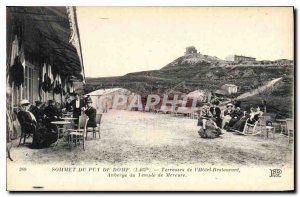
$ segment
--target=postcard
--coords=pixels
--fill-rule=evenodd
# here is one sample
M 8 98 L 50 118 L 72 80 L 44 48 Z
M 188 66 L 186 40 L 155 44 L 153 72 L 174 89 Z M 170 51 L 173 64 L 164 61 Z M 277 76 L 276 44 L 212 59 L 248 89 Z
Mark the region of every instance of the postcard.
M 295 71 L 294 54 L 294 7 L 100 7 L 7 6 L 6 11 L 6 137 L 7 191 L 295 191 L 294 94 Z

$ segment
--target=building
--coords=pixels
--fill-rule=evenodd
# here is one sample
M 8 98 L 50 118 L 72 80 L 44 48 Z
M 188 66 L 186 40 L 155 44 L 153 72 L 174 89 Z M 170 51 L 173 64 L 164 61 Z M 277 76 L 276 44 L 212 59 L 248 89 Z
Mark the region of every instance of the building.
M 221 89 L 225 91 L 226 95 L 230 95 L 236 93 L 237 93 L 238 86 L 237 86 L 233 84 L 223 84 L 225 85 L 221 86 Z
M 120 110 L 124 110 L 128 109 L 128 107 L 133 98 L 136 94 L 135 94 L 128 90 L 123 88 L 113 88 L 109 89 L 102 89 L 96 90 L 85 95 L 88 96 L 92 99 L 93 103 L 93 107 L 95 107 L 98 113 L 106 112 L 110 109 L 112 109 L 114 100 L 116 96 L 121 96 L 119 95 L 125 96 L 127 100 L 126 101 L 124 104 L 120 105 L 118 105 L 116 109 Z M 118 102 L 122 102 L 120 99 Z
M 248 61 L 253 62 L 257 60 L 255 59 L 257 58 L 244 56 L 234 55 L 234 61 L 237 62 L 241 62 Z
M 6 65 L 7 87 L 6 91 L 7 101 L 7 111 L 11 113 L 13 109 L 17 107 L 22 99 L 27 99 L 32 103 L 37 100 L 45 102 L 52 98 L 58 102 L 62 102 L 66 94 L 74 92 L 78 83 L 82 86 L 84 83 L 84 70 L 76 11 L 76 7 L 6 7 L 7 18 L 6 41 L 6 48 L 7 58 Z M 18 72 L 14 71 L 16 67 Z M 18 65 L 18 67 L 13 66 Z
M 184 55 L 188 55 L 197 54 L 197 49 L 193 46 L 188 46 L 190 47 L 186 47 L 186 51 L 185 51 Z

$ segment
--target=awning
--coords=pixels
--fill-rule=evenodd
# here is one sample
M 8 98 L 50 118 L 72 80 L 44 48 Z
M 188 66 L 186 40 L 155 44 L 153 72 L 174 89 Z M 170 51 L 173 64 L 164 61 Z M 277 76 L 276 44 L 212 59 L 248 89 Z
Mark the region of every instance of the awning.
M 81 47 L 75 7 L 7 7 L 7 17 L 11 17 L 10 20 L 18 21 L 18 23 L 23 25 L 23 45 L 25 50 L 30 53 L 30 55 L 42 61 L 48 61 L 52 66 L 54 71 L 58 72 L 62 75 L 68 76 L 72 76 L 79 80 L 84 82 L 84 71 Z

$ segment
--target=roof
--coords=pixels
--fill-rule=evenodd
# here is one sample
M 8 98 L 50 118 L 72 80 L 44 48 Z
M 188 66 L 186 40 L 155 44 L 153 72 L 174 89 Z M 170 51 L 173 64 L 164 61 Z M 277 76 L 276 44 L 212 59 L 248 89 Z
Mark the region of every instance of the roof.
M 226 95 L 226 92 L 223 90 L 217 90 L 216 89 L 215 94 L 223 95 Z
M 255 59 L 257 58 L 246 56 L 238 55 L 234 55 L 234 57 L 239 57 L 248 58 Z
M 130 94 L 132 93 L 128 90 L 123 88 L 113 88 L 109 89 L 101 89 L 91 92 L 85 95 L 96 96 L 108 95 L 114 93 L 118 92 L 116 93 L 126 94 Z
M 7 18 L 22 24 L 24 27 L 24 40 L 22 41 L 27 52 L 40 59 L 48 62 L 52 65 L 53 70 L 58 72 L 62 75 L 69 76 L 74 76 L 81 81 L 84 81 L 84 71 L 81 47 L 76 11 L 75 7 L 54 7 L 50 6 L 36 7 L 23 7 L 20 6 L 16 7 L 7 7 Z
M 188 95 L 187 93 L 187 97 L 193 98 L 197 98 L 202 97 L 206 95 L 206 92 L 202 90 L 196 90 L 192 92 L 191 91 Z
M 231 84 L 223 84 L 226 86 L 232 86 L 237 87 L 237 85 Z

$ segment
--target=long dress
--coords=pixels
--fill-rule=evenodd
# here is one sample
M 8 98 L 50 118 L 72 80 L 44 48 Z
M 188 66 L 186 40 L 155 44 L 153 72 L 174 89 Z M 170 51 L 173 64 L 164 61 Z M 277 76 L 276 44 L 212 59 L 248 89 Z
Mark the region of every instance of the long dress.
M 248 122 L 246 123 L 253 124 L 258 120 L 259 113 L 253 112 L 251 112 L 251 113 L 242 118 L 237 122 L 229 129 L 232 131 L 238 131 L 242 132 L 244 129 L 247 119 L 248 119 Z
M 201 138 L 205 138 L 212 139 L 216 138 L 220 136 L 221 132 L 220 128 L 216 128 L 215 125 L 216 124 L 212 121 L 207 121 L 206 124 L 206 129 L 202 129 L 204 128 L 202 127 L 201 126 L 198 132 L 198 134 L 199 134 Z

